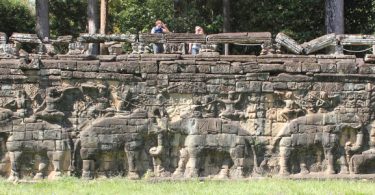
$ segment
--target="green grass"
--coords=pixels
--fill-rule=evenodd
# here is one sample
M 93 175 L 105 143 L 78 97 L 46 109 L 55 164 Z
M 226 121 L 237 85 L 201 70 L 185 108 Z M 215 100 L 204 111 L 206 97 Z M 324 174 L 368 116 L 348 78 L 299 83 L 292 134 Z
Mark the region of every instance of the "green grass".
M 226 195 L 233 194 L 325 194 L 329 195 L 334 194 L 375 194 L 375 187 L 374 182 L 370 181 L 338 180 L 293 180 L 269 179 L 234 181 L 200 181 L 196 180 L 172 182 L 170 181 L 156 182 L 152 182 L 144 180 L 138 181 L 131 181 L 121 178 L 116 178 L 112 179 L 87 181 L 74 178 L 64 178 L 57 181 L 43 181 L 35 183 L 20 183 L 16 184 L 10 183 L 4 180 L 0 180 L 0 194 L 48 194 L 52 195 L 81 194 L 138 194 L 150 194 L 154 195 L 161 194 L 191 194 L 195 195 L 202 194 L 222 194 Z

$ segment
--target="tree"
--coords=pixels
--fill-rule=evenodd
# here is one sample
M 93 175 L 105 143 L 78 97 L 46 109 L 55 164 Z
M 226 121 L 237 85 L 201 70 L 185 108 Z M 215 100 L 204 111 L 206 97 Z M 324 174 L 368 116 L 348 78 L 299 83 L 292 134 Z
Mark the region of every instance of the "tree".
M 107 11 L 108 5 L 108 0 L 101 0 L 100 13 L 100 32 L 101 34 L 105 34 L 106 33 L 107 13 L 108 15 Z
M 332 33 L 340 34 L 344 34 L 344 0 L 326 0 L 325 4 L 326 18 L 325 17 L 326 30 L 327 34 Z
M 230 21 L 231 10 L 230 7 L 230 0 L 223 0 L 223 32 L 230 32 L 230 26 L 231 28 Z
M 48 39 L 50 37 L 49 26 L 49 9 L 48 0 L 37 0 L 35 1 L 36 21 L 36 32 L 39 38 L 43 40 L 46 38 Z
M 6 0 L 1 0 L 0 3 L 0 32 L 3 32 L 7 34 L 7 36 L 12 36 L 10 35 L 14 32 L 35 33 L 35 18 L 32 13 L 31 11 L 31 7 L 28 7 L 28 5 L 24 3 L 22 3 L 18 1 Z
M 88 24 L 88 33 L 90 34 L 94 34 L 98 33 L 99 27 L 99 4 L 98 0 L 88 0 L 87 12 Z M 92 55 L 98 55 L 99 53 L 99 45 L 97 44 L 89 44 L 89 54 Z
M 346 33 L 355 34 L 373 34 L 375 30 L 375 0 L 363 0 L 359 1 L 345 0 L 344 3 L 345 7 L 344 11 L 346 12 L 344 13 L 345 19 L 345 31 Z
M 75 37 L 79 36 L 80 33 L 87 31 L 87 15 L 82 13 L 86 13 L 87 9 L 87 1 L 77 0 L 68 0 L 70 1 L 62 0 L 54 0 L 49 2 L 50 20 L 50 32 L 51 36 L 56 36 L 71 35 Z
M 100 34 L 106 34 L 106 29 L 107 17 L 108 11 L 107 13 L 108 7 L 108 0 L 101 0 L 100 11 Z M 105 54 L 105 49 L 104 44 L 100 44 L 100 54 Z
M 230 0 L 223 0 L 223 20 L 224 18 L 223 23 L 223 32 L 230 32 Z M 225 55 L 229 55 L 229 44 L 225 44 Z

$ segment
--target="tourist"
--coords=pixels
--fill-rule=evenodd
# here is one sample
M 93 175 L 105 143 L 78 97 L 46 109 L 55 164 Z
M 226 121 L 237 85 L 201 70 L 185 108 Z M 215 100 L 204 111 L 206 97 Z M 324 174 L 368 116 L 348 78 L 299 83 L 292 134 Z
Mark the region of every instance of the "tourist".
M 199 43 L 190 43 L 189 46 L 189 54 L 190 52 L 193 56 L 194 55 L 198 54 L 201 48 L 201 44 Z M 196 26 L 195 29 L 195 34 L 204 34 L 204 31 L 202 27 L 198 26 Z
M 152 28 L 151 33 L 151 34 L 162 33 L 166 33 L 170 32 L 166 24 L 164 24 L 161 20 L 157 20 L 155 23 L 155 27 Z M 154 54 L 161 53 L 165 52 L 164 51 L 164 48 L 162 43 L 154 43 L 153 46 Z

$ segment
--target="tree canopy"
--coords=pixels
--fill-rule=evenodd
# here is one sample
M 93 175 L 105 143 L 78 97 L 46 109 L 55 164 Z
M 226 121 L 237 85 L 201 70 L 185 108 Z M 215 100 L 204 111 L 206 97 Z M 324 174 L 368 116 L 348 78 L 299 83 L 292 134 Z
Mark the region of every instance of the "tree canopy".
M 107 27 L 109 33 L 128 33 L 149 32 L 157 19 L 163 20 L 172 32 L 194 32 L 194 26 L 198 25 L 203 27 L 207 33 L 215 33 L 222 32 L 223 22 L 223 6 L 222 1 L 214 0 L 109 0 L 109 7 Z M 309 40 L 325 34 L 324 17 L 324 0 L 277 0 L 273 1 L 265 0 L 239 0 L 230 2 L 231 10 L 230 20 L 232 32 L 247 32 L 268 31 L 274 34 L 284 32 L 299 41 Z M 87 18 L 86 13 L 87 1 L 79 0 L 54 0 L 49 2 L 50 6 L 50 28 L 52 36 L 66 35 L 70 34 L 76 36 L 80 33 L 87 32 Z M 33 13 L 23 1 L 17 0 L 1 0 L 0 5 L 0 30 L 10 34 L 14 32 L 33 32 L 35 24 Z M 373 34 L 375 30 L 375 0 L 365 0 L 357 1 L 345 0 L 345 33 L 356 33 Z
M 5 33 L 9 36 L 14 32 L 21 32 L 30 33 L 35 32 L 35 20 L 33 15 L 32 10 L 27 3 L 27 2 L 22 1 L 8 0 L 1 0 L 0 3 L 0 32 L 4 32 Z

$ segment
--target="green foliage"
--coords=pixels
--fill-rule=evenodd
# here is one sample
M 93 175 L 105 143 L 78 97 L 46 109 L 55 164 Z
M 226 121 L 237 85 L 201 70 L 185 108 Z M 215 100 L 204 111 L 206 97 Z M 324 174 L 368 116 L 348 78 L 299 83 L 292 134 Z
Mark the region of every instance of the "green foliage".
M 223 20 L 223 13 L 222 0 L 109 0 L 109 12 L 108 25 L 109 33 L 128 33 L 149 32 L 157 19 L 163 20 L 172 32 L 194 32 L 194 26 L 198 25 L 203 27 L 208 34 L 222 32 Z M 279 0 L 275 1 L 263 0 L 231 0 L 231 27 L 233 32 L 247 32 L 268 31 L 275 35 L 279 32 L 284 32 L 300 42 L 307 41 L 325 34 L 324 17 L 325 7 L 325 0 Z M 86 31 L 87 21 L 87 1 L 79 0 L 54 0 L 49 2 L 50 10 L 50 27 L 52 36 L 66 35 L 70 34 L 76 36 Z M 30 8 L 27 0 L 0 0 L 0 31 L 4 31 L 9 35 L 14 32 L 34 33 L 35 17 Z M 353 33 L 373 34 L 375 30 L 375 0 L 363 0 L 359 1 L 345 0 L 345 33 Z
M 202 26 L 206 33 L 217 33 L 221 31 L 223 25 L 222 10 L 222 6 L 221 1 L 213 0 L 194 0 L 190 1 L 184 0 L 178 0 L 179 3 L 175 5 L 175 11 L 173 20 L 171 21 L 172 25 L 175 32 L 194 32 L 194 26 Z
M 346 0 L 344 1 L 345 7 L 345 31 L 346 33 L 355 34 L 373 34 L 375 31 L 375 1 L 373 0 L 364 0 L 356 1 L 350 0 Z
M 233 1 L 232 6 L 232 28 L 234 31 L 253 32 L 258 32 L 267 31 L 275 35 L 279 32 L 283 32 L 298 40 L 300 43 L 325 34 L 324 29 L 324 0 L 280 0 L 276 1 L 262 0 L 243 0 L 241 1 Z
M 217 33 L 222 31 L 223 20 L 222 11 L 222 1 L 212 0 L 115 0 L 111 0 L 109 13 L 110 17 L 110 28 L 112 32 L 128 32 L 132 33 L 143 32 L 149 32 L 154 24 L 155 20 L 160 19 L 167 23 L 171 31 L 176 32 L 193 32 L 196 25 L 202 26 L 207 33 Z M 231 1 L 231 27 L 233 32 L 249 32 L 270 31 L 275 35 L 279 32 L 284 32 L 300 42 L 307 41 L 325 34 L 324 20 L 325 0 L 280 0 L 276 1 L 262 0 L 240 0 L 238 1 Z M 375 26 L 374 18 L 375 16 L 375 0 L 352 1 L 348 0 L 345 3 L 346 29 L 347 33 L 373 33 Z
M 32 33 L 36 31 L 34 29 L 35 25 L 35 20 L 28 5 L 28 4 L 23 1 L 9 0 L 0 0 L 0 32 L 5 32 L 9 37 L 13 32 L 17 32 Z
M 203 27 L 207 32 L 212 33 L 219 32 L 222 25 L 222 17 L 220 16 L 221 4 L 216 4 L 212 1 L 204 1 L 196 0 L 190 1 L 180 0 L 178 4 L 174 4 L 174 0 L 111 0 L 109 11 L 110 29 L 114 32 L 128 32 L 132 33 L 143 32 L 149 32 L 154 25 L 154 22 L 158 19 L 160 19 L 166 23 L 172 32 L 194 32 L 194 26 L 199 25 Z
M 113 32 L 125 32 L 136 33 L 141 32 L 145 33 L 150 32 L 151 28 L 154 26 L 154 22 L 159 19 L 163 20 L 172 29 L 174 24 L 170 24 L 173 18 L 173 0 L 164 0 L 160 1 L 154 0 L 113 0 L 110 2 L 109 15 L 109 22 L 112 26 Z
M 77 36 L 81 33 L 86 31 L 87 17 L 86 11 L 87 9 L 87 1 L 77 0 L 54 0 L 49 2 L 49 10 L 50 28 L 51 36 L 55 36 L 70 35 Z

